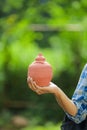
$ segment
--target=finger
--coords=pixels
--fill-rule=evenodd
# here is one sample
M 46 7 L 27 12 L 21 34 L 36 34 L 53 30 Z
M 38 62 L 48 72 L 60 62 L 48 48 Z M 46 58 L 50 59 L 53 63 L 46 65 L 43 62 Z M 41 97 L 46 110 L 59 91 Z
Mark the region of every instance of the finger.
M 31 85 L 31 84 L 29 80 L 29 77 L 27 77 L 27 81 L 29 88 Z
M 28 85 L 31 85 L 31 78 L 29 77 L 27 77 L 27 81 Z
M 34 85 L 36 89 L 40 89 L 41 87 L 37 85 L 35 81 L 34 80 Z
M 29 83 L 29 77 L 27 77 L 27 83 Z
M 28 87 L 29 85 L 30 89 L 34 91 L 32 83 L 32 80 L 29 76 L 27 79 Z
M 30 78 L 30 81 L 33 88 L 35 88 L 35 82 L 34 84 L 35 80 L 34 82 L 32 78 Z
M 39 95 L 43 94 L 40 90 L 36 90 L 36 93 Z
M 31 86 L 32 86 L 31 79 L 29 76 L 27 79 L 28 84 Z
M 36 93 L 39 95 L 45 94 L 49 92 L 45 92 L 40 90 L 36 90 Z
M 32 81 L 34 80 L 30 77 L 28 77 L 27 80 L 29 86 L 31 90 L 35 91 L 36 93 L 40 95 L 46 93 L 46 91 L 45 93 L 46 88 L 38 86 L 35 81 Z

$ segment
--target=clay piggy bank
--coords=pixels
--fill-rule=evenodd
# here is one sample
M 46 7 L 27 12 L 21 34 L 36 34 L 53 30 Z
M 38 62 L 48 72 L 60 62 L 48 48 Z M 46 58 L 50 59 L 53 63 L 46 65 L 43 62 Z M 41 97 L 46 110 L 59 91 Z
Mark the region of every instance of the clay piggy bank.
M 44 86 L 48 86 L 50 82 L 52 79 L 52 68 L 50 64 L 46 61 L 45 57 L 41 54 L 39 54 L 36 58 L 34 62 L 33 63 L 29 65 L 28 72 L 28 76 L 29 76 L 35 81 L 37 85 L 43 87 Z

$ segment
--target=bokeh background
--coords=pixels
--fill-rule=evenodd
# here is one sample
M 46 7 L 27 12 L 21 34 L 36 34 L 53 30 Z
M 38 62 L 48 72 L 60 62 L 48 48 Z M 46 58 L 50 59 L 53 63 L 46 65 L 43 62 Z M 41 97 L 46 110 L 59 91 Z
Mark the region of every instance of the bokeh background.
M 47 130 L 51 129 L 58 130 L 63 119 L 65 113 L 63 111 L 59 106 L 56 101 L 54 96 L 50 94 L 42 95 L 38 96 L 37 94 L 30 90 L 27 84 L 27 72 L 29 64 L 31 64 L 39 53 L 43 54 L 48 62 L 52 65 L 53 71 L 53 77 L 52 81 L 56 84 L 71 98 L 77 84 L 82 68 L 86 64 L 87 60 L 87 0 L 0 0 L 0 130 Z

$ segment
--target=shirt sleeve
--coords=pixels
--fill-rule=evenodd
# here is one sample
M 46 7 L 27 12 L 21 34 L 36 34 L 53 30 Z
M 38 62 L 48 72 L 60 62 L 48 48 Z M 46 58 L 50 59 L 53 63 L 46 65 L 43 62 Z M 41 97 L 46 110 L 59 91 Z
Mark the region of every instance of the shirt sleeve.
M 74 116 L 69 115 L 71 114 L 66 113 L 70 119 L 74 121 L 75 123 L 79 124 L 81 122 L 86 118 L 87 114 L 87 64 L 86 64 L 83 69 L 78 82 L 76 89 L 72 97 L 72 100 L 75 105 L 76 105 L 77 109 L 77 114 Z

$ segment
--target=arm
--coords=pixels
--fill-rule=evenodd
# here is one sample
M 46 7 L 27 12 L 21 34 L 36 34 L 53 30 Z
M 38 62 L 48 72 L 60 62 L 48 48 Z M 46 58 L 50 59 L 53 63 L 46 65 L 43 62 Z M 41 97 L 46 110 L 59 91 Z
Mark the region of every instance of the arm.
M 31 78 L 29 78 L 27 79 L 28 85 L 29 87 L 38 94 L 52 93 L 55 97 L 58 103 L 64 111 L 68 113 L 73 116 L 75 116 L 76 112 L 77 114 L 77 109 L 75 105 L 65 94 L 60 88 L 53 83 L 50 83 L 50 85 L 46 87 L 40 87 L 37 85 L 36 84 Z
M 59 88 L 56 88 L 59 90 L 54 93 L 56 99 L 58 103 L 65 112 L 73 116 L 75 116 L 77 112 L 77 110 L 76 106 L 71 99 L 69 99 L 65 93 Z
M 75 91 L 73 95 L 72 100 L 69 99 L 61 89 L 54 84 L 52 82 L 49 86 L 45 87 L 40 87 L 37 85 L 36 84 L 31 78 L 28 78 L 27 81 L 30 88 L 38 94 L 41 94 L 50 93 L 54 94 L 58 103 L 66 113 L 70 119 L 77 123 L 77 124 L 81 122 L 86 118 L 87 114 L 87 64 L 86 64 L 83 69 L 78 83 Z

